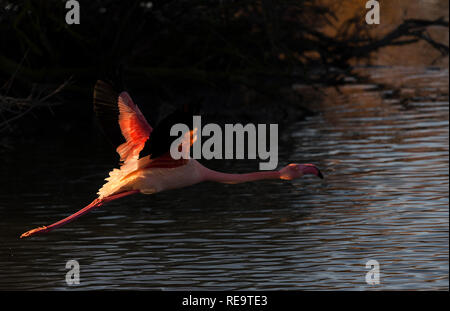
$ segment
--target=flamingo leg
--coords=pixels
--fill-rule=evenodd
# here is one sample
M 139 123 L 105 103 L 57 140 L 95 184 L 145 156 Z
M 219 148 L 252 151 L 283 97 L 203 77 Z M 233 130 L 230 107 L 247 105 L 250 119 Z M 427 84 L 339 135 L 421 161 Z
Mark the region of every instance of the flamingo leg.
M 134 190 L 123 192 L 113 195 L 100 199 L 96 199 L 88 205 L 82 209 L 75 213 L 63 219 L 48 226 L 44 226 L 33 229 L 26 232 L 21 235 L 20 238 L 28 237 L 36 234 L 45 233 L 53 230 L 66 224 L 87 213 L 96 208 L 101 206 L 106 203 L 129 195 L 135 194 L 141 192 L 138 190 Z

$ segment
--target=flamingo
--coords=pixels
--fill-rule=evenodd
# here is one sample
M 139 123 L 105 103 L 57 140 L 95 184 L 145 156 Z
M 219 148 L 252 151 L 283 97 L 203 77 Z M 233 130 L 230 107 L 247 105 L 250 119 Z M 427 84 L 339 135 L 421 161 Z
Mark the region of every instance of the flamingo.
M 231 184 L 271 179 L 291 180 L 296 179 L 308 174 L 315 175 L 323 179 L 323 175 L 314 164 L 298 164 L 292 163 L 277 171 L 262 171 L 240 174 L 232 174 L 215 171 L 207 168 L 194 159 L 173 159 L 168 151 L 171 141 L 166 135 L 169 124 L 184 117 L 178 112 L 170 115 L 154 130 L 127 92 L 122 92 L 116 97 L 114 91 L 110 85 L 100 80 L 96 84 L 94 90 L 94 109 L 100 110 L 106 107 L 113 107 L 118 115 L 118 123 L 125 141 L 115 149 L 120 156 L 120 168 L 113 169 L 102 188 L 98 192 L 98 197 L 87 206 L 75 213 L 59 221 L 47 226 L 42 226 L 28 231 L 19 236 L 22 238 L 49 232 L 68 223 L 89 212 L 111 201 L 127 196 L 140 193 L 145 194 L 152 194 L 172 189 L 184 187 L 206 181 Z M 190 130 L 189 137 L 192 145 L 194 131 Z M 141 157 L 139 156 L 147 151 L 147 155 Z

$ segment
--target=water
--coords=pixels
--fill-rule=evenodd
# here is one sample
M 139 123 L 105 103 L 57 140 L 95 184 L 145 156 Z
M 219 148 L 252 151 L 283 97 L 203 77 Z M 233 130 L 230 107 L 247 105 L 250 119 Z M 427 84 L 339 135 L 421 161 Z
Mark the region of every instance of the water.
M 389 82 L 399 87 L 397 93 L 371 85 L 346 85 L 338 91 L 332 88 L 322 89 L 315 108 L 320 113 L 294 124 L 282 132 L 280 144 L 280 164 L 312 162 L 320 166 L 326 177 L 323 181 L 312 177 L 291 182 L 271 181 L 234 185 L 207 183 L 150 196 L 139 195 L 113 202 L 49 234 L 23 240 L 18 238 L 25 230 L 59 220 L 90 202 L 108 171 L 115 165 L 108 150 L 77 138 L 57 138 L 30 143 L 3 155 L 0 185 L 0 289 L 161 289 L 346 289 L 367 290 L 405 289 L 416 290 L 435 289 L 448 290 L 449 256 L 448 188 L 449 142 L 448 70 L 400 68 L 370 69 L 370 76 L 377 82 Z M 74 288 L 65 284 L 66 262 L 72 259 L 78 260 L 81 267 L 81 283 Z M 381 272 L 380 285 L 372 286 L 365 283 L 365 263 L 371 259 L 378 260 Z M 256 161 L 238 161 L 234 164 L 214 163 L 215 167 L 225 171 L 244 172 L 257 169 Z M 305 95 L 317 98 L 318 94 L 297 85 Z

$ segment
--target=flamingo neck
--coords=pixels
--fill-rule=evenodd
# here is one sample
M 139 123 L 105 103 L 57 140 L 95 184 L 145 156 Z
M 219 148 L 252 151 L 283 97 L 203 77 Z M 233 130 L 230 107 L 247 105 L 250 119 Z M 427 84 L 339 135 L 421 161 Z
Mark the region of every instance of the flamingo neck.
M 265 171 L 249 173 L 241 174 L 234 174 L 224 173 L 212 170 L 206 168 L 204 175 L 204 180 L 209 181 L 232 184 L 261 180 L 268 179 L 280 179 L 281 175 L 278 171 Z

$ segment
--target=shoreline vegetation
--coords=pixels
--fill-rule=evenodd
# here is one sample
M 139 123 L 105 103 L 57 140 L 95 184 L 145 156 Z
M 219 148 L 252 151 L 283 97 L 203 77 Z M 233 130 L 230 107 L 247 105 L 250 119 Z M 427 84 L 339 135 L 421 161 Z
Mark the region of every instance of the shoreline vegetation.
M 311 0 L 208 1 L 202 0 L 154 1 L 80 1 L 81 21 L 80 25 L 67 25 L 64 18 L 66 11 L 63 1 L 22 1 L 0 1 L 0 42 L 4 48 L 0 52 L 0 132 L 3 138 L 14 135 L 22 127 L 21 120 L 33 112 L 38 123 L 62 114 L 69 115 L 75 119 L 92 114 L 92 89 L 97 79 L 110 80 L 118 89 L 126 89 L 152 103 L 150 108 L 144 105 L 143 110 L 150 110 L 155 118 L 178 104 L 188 101 L 202 101 L 204 110 L 217 118 L 236 117 L 243 121 L 272 122 L 300 118 L 310 112 L 302 102 L 301 95 L 292 89 L 293 84 L 337 86 L 352 81 L 366 81 L 365 77 L 355 71 L 351 63 L 355 60 L 369 60 L 371 54 L 385 47 L 405 45 L 425 41 L 443 56 L 448 56 L 449 47 L 430 36 L 428 30 L 432 27 L 448 27 L 448 22 L 443 17 L 431 20 L 419 19 L 406 19 L 384 35 L 373 35 L 364 20 L 364 13 L 344 21 L 332 36 L 320 31 L 322 27 L 333 25 L 337 19 L 332 10 L 319 1 Z M 53 113 L 40 113 L 43 108 Z

